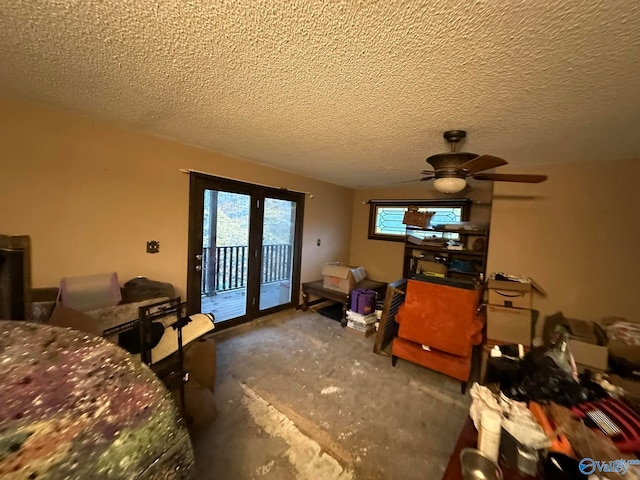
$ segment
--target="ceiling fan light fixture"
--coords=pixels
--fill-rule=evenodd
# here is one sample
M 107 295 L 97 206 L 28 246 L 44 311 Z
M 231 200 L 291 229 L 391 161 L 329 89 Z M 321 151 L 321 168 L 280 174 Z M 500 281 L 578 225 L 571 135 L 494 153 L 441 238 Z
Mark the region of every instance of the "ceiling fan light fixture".
M 467 183 L 464 178 L 452 177 L 444 177 L 435 179 L 434 184 L 435 189 L 440 192 L 445 193 L 456 193 L 462 191 L 465 187 Z

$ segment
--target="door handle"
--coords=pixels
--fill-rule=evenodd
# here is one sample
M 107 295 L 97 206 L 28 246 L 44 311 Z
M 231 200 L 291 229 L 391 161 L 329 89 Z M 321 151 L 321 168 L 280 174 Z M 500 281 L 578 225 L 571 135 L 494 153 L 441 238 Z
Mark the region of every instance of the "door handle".
M 199 272 L 202 271 L 202 266 L 200 265 L 196 265 L 195 268 L 195 270 Z

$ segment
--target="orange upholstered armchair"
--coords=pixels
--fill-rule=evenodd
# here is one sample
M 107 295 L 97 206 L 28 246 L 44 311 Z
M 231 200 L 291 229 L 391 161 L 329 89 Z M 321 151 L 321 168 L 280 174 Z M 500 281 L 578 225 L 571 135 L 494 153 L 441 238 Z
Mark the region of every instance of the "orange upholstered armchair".
M 462 381 L 462 393 L 466 392 L 466 386 L 470 376 L 473 346 L 482 343 L 482 332 L 485 322 L 484 315 L 479 309 L 482 299 L 481 288 L 465 288 L 440 283 L 446 280 L 408 280 L 405 301 L 400 307 L 395 318 L 399 325 L 397 337 L 392 342 L 392 363 L 395 367 L 398 357 L 440 372 Z

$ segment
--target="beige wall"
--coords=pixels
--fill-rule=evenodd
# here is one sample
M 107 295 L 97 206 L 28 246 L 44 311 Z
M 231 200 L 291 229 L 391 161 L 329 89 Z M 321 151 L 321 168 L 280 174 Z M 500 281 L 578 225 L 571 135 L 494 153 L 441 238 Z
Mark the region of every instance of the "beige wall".
M 40 287 L 57 285 L 61 277 L 116 271 L 121 283 L 138 275 L 173 283 L 181 295 L 185 295 L 186 275 L 189 177 L 177 169 L 189 168 L 258 183 L 311 192 L 316 198 L 306 200 L 304 224 L 302 282 L 319 278 L 322 264 L 327 261 L 348 259 L 350 240 L 353 191 L 305 177 L 121 128 L 60 109 L 0 98 L 0 150 L 2 155 L 0 177 L 0 233 L 31 235 L 33 286 Z M 159 240 L 161 246 L 159 254 L 144 253 L 147 240 Z M 321 247 L 315 246 L 318 238 L 322 240 Z
M 367 240 L 369 206 L 361 202 L 377 198 L 432 198 L 437 195 L 430 186 L 422 184 L 407 187 L 352 190 L 117 127 L 55 108 L 0 98 L 0 145 L 2 153 L 0 181 L 0 233 L 30 234 L 33 246 L 32 270 L 34 287 L 57 285 L 61 277 L 115 271 L 123 282 L 139 274 L 175 284 L 184 295 L 186 272 L 188 203 L 188 176 L 177 171 L 181 168 L 191 168 L 259 183 L 312 192 L 316 197 L 306 201 L 303 247 L 303 282 L 319 278 L 321 266 L 326 261 L 342 260 L 366 266 L 370 277 L 389 282 L 402 276 L 402 243 Z M 533 305 L 545 315 L 561 309 L 566 315 L 596 320 L 610 314 L 640 319 L 638 268 L 640 264 L 640 250 L 635 243 L 640 236 L 635 194 L 640 176 L 640 160 L 549 165 L 530 170 L 550 175 L 548 182 L 538 185 L 495 183 L 488 271 L 504 271 L 532 276 L 548 291 L 548 297 L 535 296 Z M 469 194 L 486 202 L 491 182 L 476 182 Z M 161 241 L 160 254 L 145 254 L 145 242 L 152 239 Z M 474 206 L 473 212 L 489 212 L 489 206 Z
M 451 198 L 453 197 L 435 191 L 430 182 L 405 185 L 400 187 L 360 189 L 355 191 L 353 206 L 353 222 L 351 234 L 351 250 L 350 263 L 354 265 L 363 265 L 367 271 L 369 277 L 377 280 L 389 282 L 402 278 L 402 268 L 404 243 L 397 242 L 368 239 L 368 224 L 370 207 L 366 202 L 372 199 L 422 199 Z M 470 189 L 456 195 L 455 198 L 469 197 L 475 202 L 471 209 L 472 221 L 488 223 L 491 215 L 491 198 L 492 182 L 471 181 L 469 183 Z
M 541 318 L 560 310 L 568 317 L 598 320 L 606 316 L 617 315 L 640 320 L 640 280 L 638 275 L 640 264 L 640 219 L 637 194 L 640 175 L 640 159 L 623 161 L 584 162 L 542 166 L 527 170 L 518 167 L 517 172 L 544 173 L 549 175 L 547 182 L 537 185 L 523 185 L 495 182 L 492 214 L 492 226 L 487 271 L 500 271 L 531 276 L 547 291 L 547 297 L 535 296 L 533 307 L 541 311 Z

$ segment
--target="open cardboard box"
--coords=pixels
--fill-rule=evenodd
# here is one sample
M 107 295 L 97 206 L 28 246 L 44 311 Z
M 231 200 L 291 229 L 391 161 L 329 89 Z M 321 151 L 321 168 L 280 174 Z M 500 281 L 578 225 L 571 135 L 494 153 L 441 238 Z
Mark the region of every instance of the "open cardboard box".
M 544 296 L 546 293 L 533 279 L 529 279 L 529 282 L 524 282 L 497 280 L 493 278 L 489 278 L 487 283 L 488 295 L 488 304 L 513 308 L 532 309 L 532 295 L 534 289 Z
M 619 339 L 611 337 L 608 344 L 610 354 L 615 357 L 623 358 L 631 363 L 631 364 L 640 365 L 640 345 L 631 345 Z M 602 323 L 603 327 L 608 327 L 618 322 L 623 322 L 637 326 L 640 322 L 630 319 L 614 317 L 603 318 Z
M 332 263 L 326 263 L 323 267 L 322 271 L 323 279 L 323 288 L 325 288 L 348 294 L 355 286 L 359 282 L 366 278 L 366 272 L 362 266 L 352 266 L 338 262 L 334 262 Z
M 419 212 L 416 207 L 410 207 L 404 214 L 403 220 L 403 224 L 423 228 L 428 228 L 430 224 L 431 218 L 436 214 L 433 212 Z
M 597 345 L 588 343 L 578 340 L 570 339 L 568 343 L 569 349 L 574 358 L 575 362 L 580 366 L 589 367 L 604 371 L 608 370 L 608 349 L 606 345 Z
M 426 260 L 419 259 L 417 262 L 417 269 L 418 273 L 427 275 L 432 274 L 435 276 L 440 276 L 444 277 L 448 271 L 448 267 L 444 264 Z
M 556 326 L 560 325 L 567 329 L 570 339 L 568 343 L 570 351 L 579 367 L 581 366 L 606 371 L 608 368 L 608 358 L 609 350 L 607 344 L 608 342 L 604 330 L 596 323 L 592 321 L 568 318 L 563 315 L 561 311 L 556 314 L 546 317 L 545 322 L 544 331 L 545 343 L 549 342 Z

